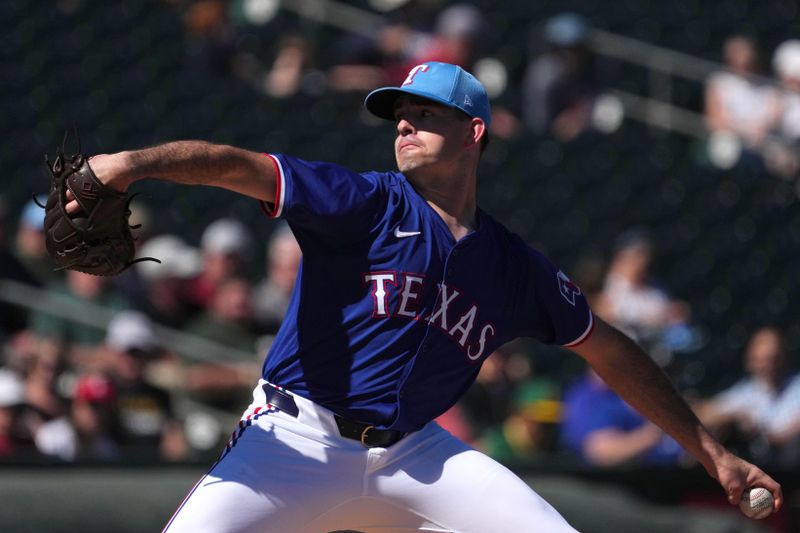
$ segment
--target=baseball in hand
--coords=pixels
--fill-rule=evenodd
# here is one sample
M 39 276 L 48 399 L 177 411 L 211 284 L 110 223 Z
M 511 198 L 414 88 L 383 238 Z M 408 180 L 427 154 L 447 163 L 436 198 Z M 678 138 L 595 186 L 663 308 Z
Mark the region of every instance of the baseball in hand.
M 773 496 L 767 489 L 760 487 L 754 487 L 749 489 L 744 490 L 740 504 L 740 508 L 747 517 L 755 519 L 761 519 L 765 518 L 771 514 L 773 509 Z

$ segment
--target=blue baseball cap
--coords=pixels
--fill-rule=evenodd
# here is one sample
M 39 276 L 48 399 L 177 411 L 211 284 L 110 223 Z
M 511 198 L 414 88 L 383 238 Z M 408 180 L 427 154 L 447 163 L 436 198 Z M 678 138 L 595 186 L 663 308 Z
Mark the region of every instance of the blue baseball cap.
M 462 111 L 471 117 L 481 118 L 488 127 L 492 121 L 488 96 L 484 87 L 473 75 L 456 65 L 438 62 L 426 62 L 411 69 L 407 77 L 400 87 L 385 87 L 374 90 L 365 99 L 365 106 L 372 114 L 385 119 L 394 120 L 394 107 L 396 99 L 405 94 L 413 95 L 428 99 Z

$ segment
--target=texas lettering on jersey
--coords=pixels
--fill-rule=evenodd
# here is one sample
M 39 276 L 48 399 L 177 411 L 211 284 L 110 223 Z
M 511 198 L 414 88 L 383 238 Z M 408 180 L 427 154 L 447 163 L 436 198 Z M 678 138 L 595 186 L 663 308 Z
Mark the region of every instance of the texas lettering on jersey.
M 373 318 L 381 319 L 393 316 L 405 318 L 409 320 L 423 320 L 436 327 L 447 335 L 451 340 L 457 344 L 470 360 L 476 360 L 483 355 L 487 341 L 496 334 L 495 326 L 488 322 L 475 326 L 480 308 L 474 303 L 460 313 L 453 303 L 462 295 L 459 290 L 442 282 L 438 284 L 439 291 L 434 308 L 428 316 L 423 316 L 417 308 L 426 286 L 424 274 L 388 271 L 365 273 L 362 278 L 370 291 L 373 301 Z M 390 309 L 390 294 L 396 290 L 398 302 L 394 309 Z
M 380 424 L 383 429 L 415 431 L 451 407 L 476 378 L 480 364 L 498 345 L 523 335 L 550 344 L 573 346 L 591 334 L 592 317 L 584 296 L 550 261 L 483 211 L 476 210 L 477 228 L 456 242 L 443 220 L 400 172 L 355 172 L 340 166 L 277 155 L 271 157 L 278 174 L 274 203 L 268 213 L 285 219 L 297 238 L 304 256 L 287 314 L 264 362 L 263 378 L 320 403 L 343 416 Z M 329 287 L 329 297 L 320 302 L 309 294 Z M 473 268 L 476 261 L 489 257 L 484 269 Z M 342 373 L 342 365 L 349 365 L 348 373 Z

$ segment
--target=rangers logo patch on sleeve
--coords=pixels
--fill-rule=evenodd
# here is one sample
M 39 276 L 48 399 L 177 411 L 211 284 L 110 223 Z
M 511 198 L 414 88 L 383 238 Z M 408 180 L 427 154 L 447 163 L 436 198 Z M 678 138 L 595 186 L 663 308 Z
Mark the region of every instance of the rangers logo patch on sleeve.
M 569 279 L 562 271 L 558 271 L 557 276 L 557 280 L 560 293 L 571 305 L 575 306 L 576 302 L 576 296 L 581 294 L 580 288 Z

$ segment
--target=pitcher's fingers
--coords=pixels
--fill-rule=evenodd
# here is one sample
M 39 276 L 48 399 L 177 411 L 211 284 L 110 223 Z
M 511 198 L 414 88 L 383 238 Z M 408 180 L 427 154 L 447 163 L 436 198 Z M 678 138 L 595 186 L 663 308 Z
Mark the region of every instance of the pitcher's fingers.
M 739 484 L 732 484 L 728 489 L 727 494 L 729 502 L 734 505 L 738 504 L 742 497 L 744 486 Z
M 781 485 L 774 481 L 771 483 L 764 483 L 765 488 L 771 492 L 773 496 L 773 511 L 778 511 L 784 503 L 784 499 Z
M 74 195 L 71 190 L 67 188 L 65 195 L 66 200 L 65 209 L 68 215 L 74 215 L 80 212 L 81 209 L 78 203 L 75 199 Z
M 780 509 L 784 502 L 784 499 L 781 485 L 770 476 L 758 468 L 754 468 L 749 474 L 746 480 L 746 487 L 762 487 L 769 491 L 773 497 L 773 511 Z

